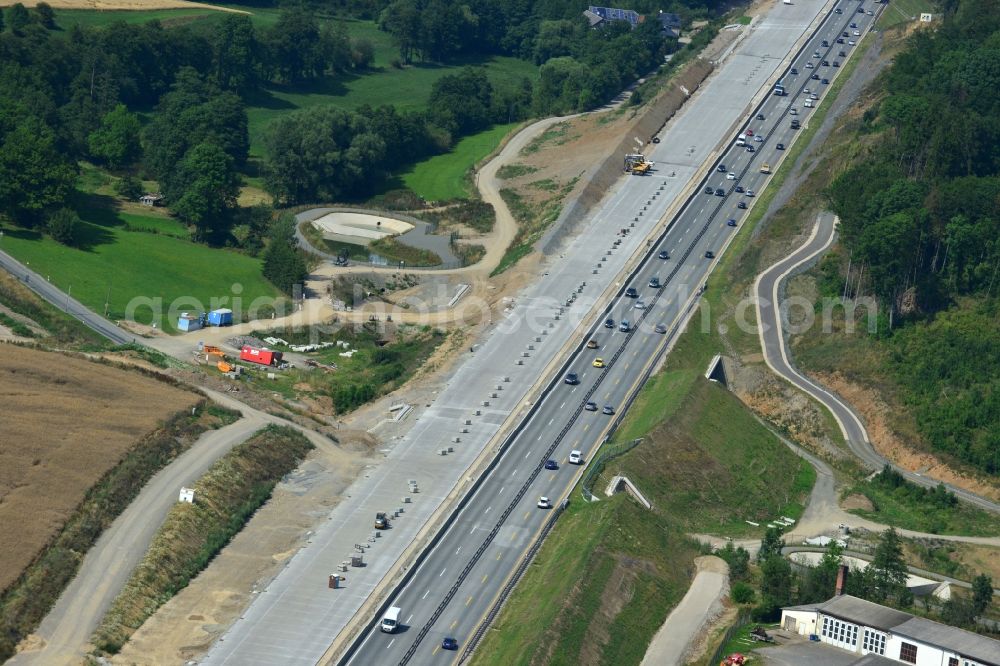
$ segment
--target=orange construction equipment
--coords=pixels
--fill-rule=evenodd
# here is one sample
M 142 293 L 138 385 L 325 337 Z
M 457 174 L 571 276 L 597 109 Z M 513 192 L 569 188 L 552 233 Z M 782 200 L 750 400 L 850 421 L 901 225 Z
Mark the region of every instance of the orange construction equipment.
M 225 361 L 218 361 L 217 366 L 220 372 L 227 373 L 233 371 L 233 366 Z
M 746 661 L 746 657 L 739 653 L 733 653 L 720 662 L 720 666 L 743 666 Z
M 203 352 L 207 355 L 216 355 L 221 357 L 225 355 L 220 348 L 216 346 L 208 345 L 204 345 Z

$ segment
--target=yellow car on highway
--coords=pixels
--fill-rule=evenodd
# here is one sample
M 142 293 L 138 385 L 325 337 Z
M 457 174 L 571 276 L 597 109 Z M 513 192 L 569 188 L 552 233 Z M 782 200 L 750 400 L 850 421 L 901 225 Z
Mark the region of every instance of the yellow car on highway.
M 604 368 L 605 364 L 602 358 L 596 358 L 593 362 L 593 367 L 598 368 Z

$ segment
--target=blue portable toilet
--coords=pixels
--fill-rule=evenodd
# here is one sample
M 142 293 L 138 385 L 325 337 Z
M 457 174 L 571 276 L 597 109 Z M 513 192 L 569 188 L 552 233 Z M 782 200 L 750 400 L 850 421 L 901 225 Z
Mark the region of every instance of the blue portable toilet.
M 228 326 L 232 325 L 232 318 L 233 314 L 231 309 L 223 308 L 208 312 L 208 325 L 213 326 Z
M 177 327 L 179 331 L 192 331 L 200 329 L 202 326 L 202 317 L 185 312 L 179 316 Z

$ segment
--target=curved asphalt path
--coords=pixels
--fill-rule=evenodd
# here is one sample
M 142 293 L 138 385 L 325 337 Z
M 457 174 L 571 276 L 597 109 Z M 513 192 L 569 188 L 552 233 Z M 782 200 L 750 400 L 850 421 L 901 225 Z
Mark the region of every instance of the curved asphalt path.
M 785 337 L 782 311 L 780 306 L 781 288 L 785 279 L 808 266 L 834 243 L 837 218 L 826 211 L 819 216 L 809 239 L 795 252 L 771 266 L 759 275 L 754 286 L 759 335 L 765 360 L 772 371 L 825 406 L 833 415 L 849 448 L 867 468 L 876 471 L 888 464 L 912 482 L 925 487 L 935 487 L 940 481 L 897 467 L 874 450 L 863 422 L 849 404 L 835 394 L 798 371 L 792 362 Z M 1000 513 L 1000 504 L 950 484 L 944 485 L 962 500 L 993 513 Z

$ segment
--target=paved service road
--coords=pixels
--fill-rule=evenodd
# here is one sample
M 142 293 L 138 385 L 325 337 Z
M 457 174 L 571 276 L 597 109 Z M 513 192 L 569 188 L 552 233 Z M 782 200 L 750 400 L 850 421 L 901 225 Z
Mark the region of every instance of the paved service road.
M 865 466 L 872 470 L 880 470 L 888 461 L 874 450 L 863 423 L 850 406 L 833 393 L 799 372 L 792 363 L 784 334 L 784 313 L 780 306 L 782 282 L 801 267 L 807 266 L 833 243 L 836 230 L 836 219 L 831 213 L 823 213 L 819 218 L 809 239 L 794 253 L 776 263 L 758 276 L 754 289 L 757 305 L 758 331 L 766 362 L 774 372 L 824 405 L 834 416 L 849 447 Z M 951 485 L 944 485 L 960 499 L 992 512 L 1000 512 L 1000 505 L 992 501 Z M 912 482 L 927 487 L 935 487 L 940 481 L 891 465 Z
M 135 341 L 135 336 L 119 328 L 109 321 L 93 312 L 48 282 L 41 276 L 3 251 L 0 251 L 0 267 L 6 270 L 58 309 L 69 314 L 111 341 L 120 344 L 126 344 Z
M 809 111 L 804 107 L 790 116 L 805 88 L 820 88 L 804 76 L 784 76 L 788 96 L 767 95 L 750 116 L 748 126 L 761 140 L 750 139 L 753 151 L 734 145 L 719 158 L 641 264 L 583 338 L 564 369 L 577 373 L 579 384 L 555 383 L 512 438 L 493 470 L 454 513 L 451 522 L 388 602 L 402 609 L 402 630 L 392 634 L 381 633 L 374 622 L 352 647 L 341 663 L 354 665 L 458 662 L 469 638 L 474 635 L 521 556 L 544 525 L 550 510 L 536 506 L 541 495 L 556 503 L 568 495 L 578 476 L 566 461 L 573 448 L 589 456 L 596 450 L 609 428 L 611 417 L 584 409 L 587 400 L 618 410 L 640 386 L 645 370 L 659 357 L 669 336 L 656 332 L 655 326 L 662 323 L 672 333 L 715 264 L 709 253 L 721 254 L 748 213 L 737 205 L 753 203 L 750 191 L 760 191 L 784 153 L 776 144 L 790 144 L 796 133 L 789 118 L 804 120 Z M 818 63 L 838 58 L 829 51 L 851 48 L 834 42 L 854 21 L 865 28 L 873 18 L 855 11 L 866 3 L 841 2 L 842 14 L 830 13 L 790 66 L 807 73 L 806 63 L 816 62 L 824 77 L 831 78 L 840 69 Z M 445 636 L 458 639 L 459 651 L 442 654 L 441 644 Z M 622 333 L 616 324 L 628 318 L 633 329 Z M 556 460 L 559 469 L 543 469 L 546 459 Z M 616 328 L 604 328 L 604 315 L 615 320 Z M 636 297 L 625 296 L 626 286 L 637 289 Z M 589 338 L 597 341 L 597 350 L 584 346 Z M 594 367 L 597 357 L 603 360 L 605 368 Z M 669 259 L 659 259 L 659 251 L 667 251 Z M 661 286 L 649 286 L 655 276 Z M 835 46 L 821 47 L 822 39 Z

